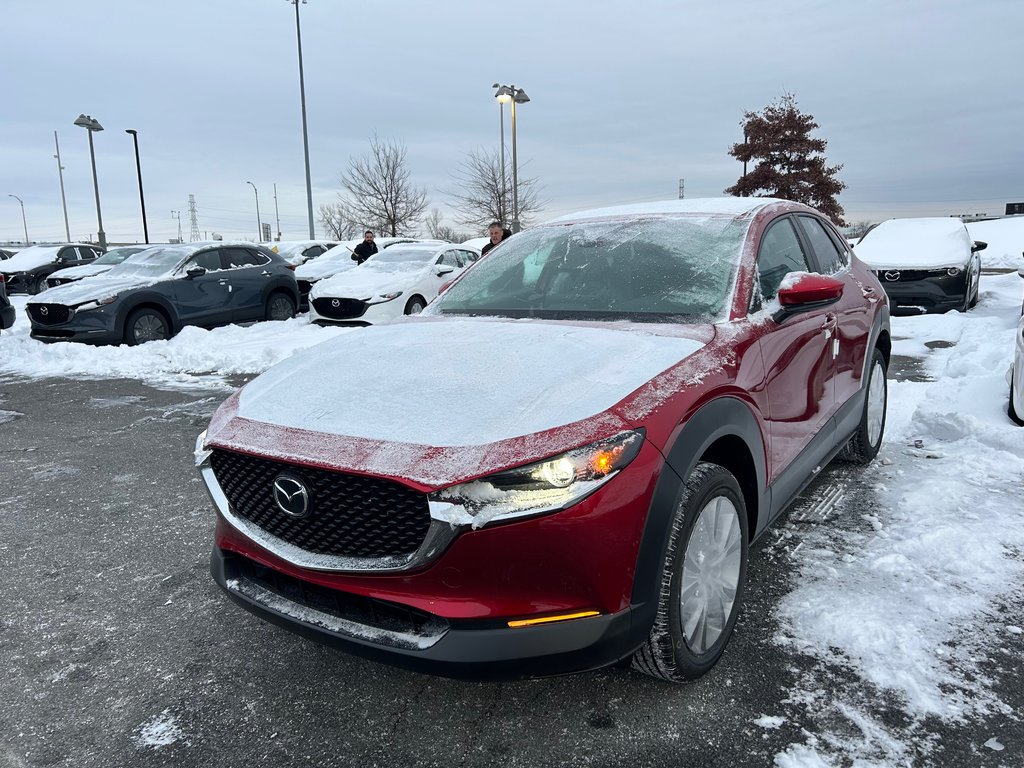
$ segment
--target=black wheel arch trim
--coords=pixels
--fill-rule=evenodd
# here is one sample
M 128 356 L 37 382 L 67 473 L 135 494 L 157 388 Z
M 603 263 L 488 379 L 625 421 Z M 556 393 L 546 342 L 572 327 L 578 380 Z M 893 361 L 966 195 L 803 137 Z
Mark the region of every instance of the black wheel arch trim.
M 123 334 L 126 321 L 130 314 L 140 307 L 153 306 L 161 310 L 169 320 L 171 335 L 177 334 L 183 327 L 175 310 L 172 303 L 164 297 L 156 293 L 146 293 L 130 297 L 118 310 L 116 328 L 118 334 Z
M 676 506 L 686 478 L 718 441 L 740 441 L 746 446 L 754 477 L 737 477 L 748 507 L 747 515 L 756 514 L 756 523 L 750 526 L 750 535 L 755 538 L 767 524 L 770 507 L 770 497 L 766 482 L 766 454 L 763 436 L 751 406 L 738 397 L 727 395 L 713 400 L 701 407 L 686 421 L 665 457 L 665 464 L 657 481 L 638 551 L 631 598 L 633 622 L 631 630 L 636 647 L 645 640 L 653 623 L 657 609 L 663 564 Z M 751 502 L 757 506 L 750 510 Z

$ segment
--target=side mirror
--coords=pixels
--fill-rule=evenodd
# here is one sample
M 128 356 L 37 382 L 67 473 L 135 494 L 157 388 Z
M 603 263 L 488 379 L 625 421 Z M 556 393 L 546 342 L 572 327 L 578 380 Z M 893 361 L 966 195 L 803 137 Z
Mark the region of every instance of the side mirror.
M 988 247 L 988 243 L 983 241 L 973 241 L 972 247 L 971 249 L 972 253 L 979 252 L 984 250 Z
M 439 277 L 453 272 L 455 268 L 452 265 L 441 264 L 436 266 L 435 270 L 435 274 Z
M 793 315 L 833 304 L 843 295 L 844 283 L 834 278 L 824 275 L 808 273 L 788 273 L 783 281 L 778 292 L 778 298 L 781 308 L 772 317 L 780 324 Z
M 206 274 L 207 270 L 201 266 L 191 266 L 186 272 L 187 278 L 191 279 L 199 277 Z

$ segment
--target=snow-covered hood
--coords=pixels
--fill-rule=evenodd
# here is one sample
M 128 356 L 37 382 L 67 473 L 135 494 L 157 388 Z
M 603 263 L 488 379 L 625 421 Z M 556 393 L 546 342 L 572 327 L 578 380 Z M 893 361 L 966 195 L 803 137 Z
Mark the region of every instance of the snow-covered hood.
M 56 260 L 59 251 L 58 247 L 49 248 L 39 247 L 32 247 L 19 252 L 9 259 L 0 262 L 0 270 L 8 274 L 30 270 Z
M 610 409 L 653 378 L 699 350 L 704 343 L 689 338 L 665 337 L 625 330 L 572 326 L 534 321 L 416 320 L 356 330 L 288 358 L 251 382 L 216 413 L 208 432 L 208 444 L 269 455 L 292 461 L 400 477 L 436 487 L 559 452 L 628 428 L 630 423 Z
M 351 270 L 320 281 L 312 291 L 313 299 L 322 296 L 364 299 L 390 292 L 401 291 L 415 283 L 423 270 L 421 264 L 411 269 L 390 271 L 375 269 L 370 262 L 356 270 Z
M 855 246 L 854 251 L 858 258 L 872 269 L 938 269 L 952 267 L 963 267 L 970 258 L 972 241 L 961 221 L 955 218 L 920 218 L 916 219 L 894 219 L 883 222 L 870 232 Z
M 76 280 L 106 273 L 115 265 L 109 264 L 87 264 L 59 270 L 53 274 L 57 277 L 69 280 Z
M 350 253 L 346 262 L 343 253 L 329 258 L 324 255 L 309 261 L 297 267 L 295 271 L 296 278 L 313 282 L 347 271 L 357 266 Z
M 108 275 L 99 275 L 93 279 L 85 281 L 79 281 L 50 288 L 38 294 L 33 298 L 31 303 L 46 303 L 73 306 L 89 301 L 115 295 L 127 291 L 147 286 L 157 281 L 151 279 L 135 277 L 112 277 Z

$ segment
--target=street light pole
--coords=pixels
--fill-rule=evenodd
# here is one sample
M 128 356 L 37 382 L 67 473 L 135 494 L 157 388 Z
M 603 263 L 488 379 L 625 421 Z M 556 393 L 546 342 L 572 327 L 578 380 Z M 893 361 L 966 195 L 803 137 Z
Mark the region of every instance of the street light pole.
M 276 240 L 279 242 L 281 239 L 280 223 L 279 216 L 278 203 L 278 199 L 276 189 L 276 182 L 273 185 L 274 192 L 275 212 L 275 216 L 277 232 Z
M 499 104 L 501 137 L 500 144 L 501 152 L 500 156 L 501 186 L 499 205 L 499 219 L 503 226 L 506 220 L 507 188 L 506 159 L 504 124 L 504 105 L 512 100 L 512 95 L 509 88 L 496 83 L 491 86 L 499 89 L 495 92 L 495 97 Z
M 521 223 L 519 218 L 518 195 L 516 123 L 516 103 L 526 103 L 530 100 L 523 89 L 517 89 L 513 84 L 510 88 L 512 92 L 511 116 L 512 157 L 513 189 L 513 209 L 512 232 L 517 234 L 521 229 Z
M 71 242 L 66 202 L 65 192 L 62 172 L 64 168 L 61 163 L 57 132 L 55 129 L 54 133 L 56 153 L 54 157 L 57 161 L 60 184 L 63 211 L 66 235 L 66 242 Z
M 23 219 L 24 235 L 26 248 L 29 244 L 27 230 L 27 222 L 25 216 L 24 206 L 23 202 L 20 197 L 9 193 L 9 196 L 17 200 L 21 206 L 21 210 Z
M 103 230 L 102 220 L 94 151 L 93 140 L 93 133 L 104 129 L 99 122 L 90 116 L 81 113 L 79 117 L 73 123 L 86 129 L 88 133 L 90 154 L 92 169 L 98 221 L 98 241 L 100 248 L 105 250 L 107 245 L 106 240 L 106 236 Z
M 147 227 L 142 178 L 137 131 L 133 129 L 127 129 L 124 131 L 133 137 L 136 162 L 142 214 L 145 243 L 149 245 L 148 225 Z
M 250 185 L 254 189 L 256 204 L 256 210 L 258 226 L 258 232 L 256 241 L 257 243 L 262 241 L 262 226 L 259 209 L 258 191 L 255 185 L 250 181 L 245 182 Z
M 307 199 L 309 237 L 310 241 L 315 238 L 312 200 L 308 134 L 305 95 L 300 25 L 299 16 L 299 0 L 287 0 L 295 5 L 295 12 L 299 70 L 302 125 Z M 304 5 L 306 0 L 301 0 Z

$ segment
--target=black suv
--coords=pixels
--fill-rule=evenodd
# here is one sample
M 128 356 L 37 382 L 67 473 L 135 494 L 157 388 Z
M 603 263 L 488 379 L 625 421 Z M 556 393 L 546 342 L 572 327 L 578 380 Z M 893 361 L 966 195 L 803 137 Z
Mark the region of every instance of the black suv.
M 101 275 L 46 290 L 25 306 L 32 326 L 31 337 L 46 341 L 71 341 L 136 344 L 171 337 L 187 324 L 208 327 L 257 320 L 285 320 L 293 316 L 300 300 L 293 270 L 281 257 L 253 243 L 225 243 L 218 242 L 156 247 L 138 254 Z
M 62 269 L 91 263 L 105 251 L 99 247 L 87 244 L 73 243 L 72 244 L 38 245 L 29 247 L 17 252 L 11 257 L 0 262 L 0 273 L 4 274 L 8 290 L 12 292 L 22 292 L 34 294 L 46 289 L 46 278 L 54 272 Z

